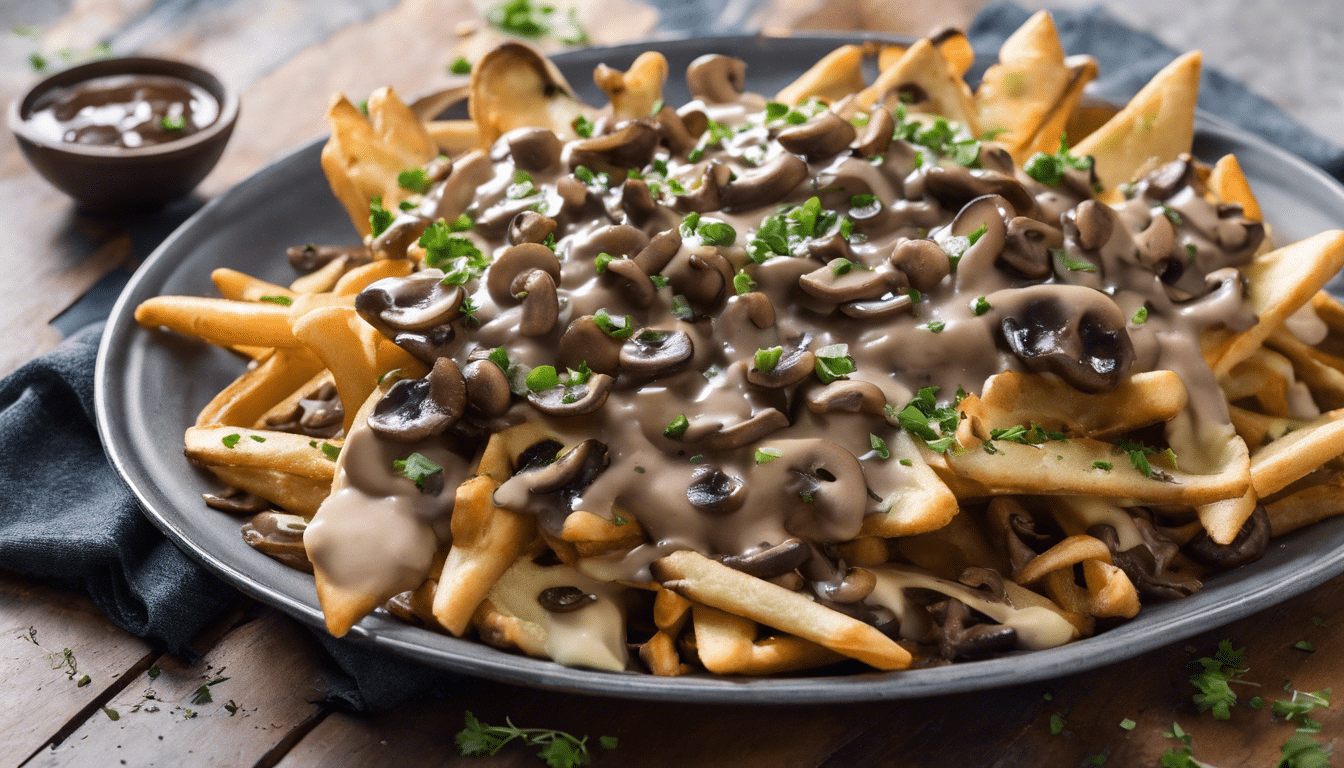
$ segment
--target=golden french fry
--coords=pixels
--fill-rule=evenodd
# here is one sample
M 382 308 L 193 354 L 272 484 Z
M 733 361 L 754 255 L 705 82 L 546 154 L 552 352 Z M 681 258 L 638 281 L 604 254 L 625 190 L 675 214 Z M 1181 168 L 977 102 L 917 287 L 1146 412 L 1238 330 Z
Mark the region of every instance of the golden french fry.
M 211 272 L 211 279 L 222 298 L 239 301 L 257 301 L 265 297 L 293 298 L 294 294 L 292 290 L 228 268 L 218 268 Z M 285 305 L 285 301 L 276 301 L 274 303 Z
M 1238 363 L 1248 358 L 1279 328 L 1290 315 L 1312 300 L 1330 278 L 1344 266 L 1344 231 L 1330 230 L 1256 257 L 1243 271 L 1249 285 L 1247 305 L 1260 319 L 1255 325 L 1239 333 L 1224 329 L 1212 329 L 1201 334 L 1201 348 L 1215 375 L 1224 376 Z
M 599 63 L 594 72 L 594 83 L 607 94 L 611 102 L 611 113 L 614 120 L 627 120 L 649 116 L 654 110 L 655 105 L 662 101 L 663 85 L 668 75 L 668 63 L 663 55 L 655 51 L 646 51 L 636 58 L 627 71 L 623 72 Z
M 223 483 L 260 497 L 289 512 L 307 517 L 313 516 L 330 492 L 330 481 L 302 476 L 284 471 L 262 467 L 207 465 L 208 469 Z
M 1215 542 L 1225 546 L 1231 544 L 1244 524 L 1254 511 L 1258 500 L 1255 488 L 1250 488 L 1241 497 L 1222 500 L 1195 507 L 1201 524 Z M 1254 474 L 1254 458 L 1252 464 Z
M 959 29 L 948 27 L 934 32 L 927 38 L 943 55 L 956 73 L 963 78 L 975 61 L 975 53 L 966 35 Z M 896 45 L 883 45 L 879 51 L 879 70 L 886 70 L 902 57 L 908 49 L 908 46 Z
M 354 296 L 376 281 L 389 277 L 404 277 L 412 273 L 414 265 L 408 259 L 382 259 L 351 269 L 339 278 L 331 290 L 334 295 L 345 297 Z
M 893 540 L 894 545 L 904 558 L 942 578 L 953 579 L 967 567 L 986 567 L 1001 573 L 1008 573 L 1009 565 L 1005 558 L 990 546 L 978 524 L 967 513 L 957 515 L 943 528 L 918 535 L 901 537 Z M 856 562 L 851 565 L 864 565 Z
M 1151 503 L 1181 503 L 1196 505 L 1241 496 L 1249 483 L 1249 457 L 1245 444 L 1235 437 L 1226 444 L 1218 474 L 1201 475 L 1164 468 L 1171 480 L 1147 476 L 1131 466 L 1124 453 L 1120 453 L 1111 444 L 1085 438 L 1073 438 L 1066 441 L 1051 441 L 1038 446 L 996 441 L 994 454 L 975 449 L 942 457 L 943 479 L 951 485 L 954 478 L 971 480 L 973 484 L 967 491 L 977 487 L 985 492 L 980 495 L 1006 494 L 1093 495 L 1140 500 Z
M 1334 473 L 1327 482 L 1305 488 L 1296 492 L 1265 503 L 1265 507 L 1270 520 L 1271 536 L 1277 537 L 1297 529 L 1344 513 L 1344 491 L 1339 473 Z
M 1071 569 L 1053 571 L 1045 576 L 1046 587 L 1055 601 L 1069 611 L 1102 618 L 1109 617 L 1133 618 L 1141 607 L 1136 589 L 1124 571 L 1107 562 L 1097 559 L 1086 559 L 1081 562 L 1086 588 L 1077 586 Z
M 1263 221 L 1263 214 L 1238 161 L 1234 154 L 1226 154 L 1215 163 L 1207 183 L 1210 190 L 1219 201 L 1240 204 L 1246 217 L 1258 221 Z
M 669 677 L 687 674 L 692 670 L 690 666 L 682 662 L 676 647 L 676 642 L 673 636 L 664 631 L 659 630 L 646 642 L 640 646 L 639 653 L 640 658 L 653 675 Z
M 1251 457 L 1251 477 L 1256 494 L 1260 497 L 1268 496 L 1309 473 L 1331 458 L 1344 454 L 1344 409 L 1328 412 L 1258 449 Z
M 214 426 L 210 427 L 191 427 L 186 431 L 186 456 L 199 463 L 213 466 L 248 467 L 277 470 L 330 484 L 335 474 L 335 463 L 330 453 L 337 453 L 344 442 L 339 439 L 318 441 L 303 435 L 267 430 L 256 430 L 233 426 Z M 333 446 L 324 451 L 323 444 Z
M 1344 359 L 1336 358 L 1301 341 L 1284 327 L 1269 339 L 1268 344 L 1291 360 L 1294 375 L 1309 388 L 1314 402 L 1322 408 L 1329 409 L 1344 407 Z
M 1091 132 L 1079 129 L 1072 124 L 1080 112 L 1079 105 L 1083 102 L 1085 87 L 1095 79 L 1098 73 L 1097 61 L 1088 55 L 1068 56 L 1064 61 L 1069 77 L 1068 83 L 1061 98 L 1047 114 L 1034 135 L 1022 148 L 1019 153 L 1025 161 L 1037 152 L 1052 154 L 1057 152 L 1062 143 L 1066 143 L 1068 138 L 1075 136 L 1080 140 Z
M 305 379 L 310 378 L 322 369 L 321 360 L 303 348 L 279 348 L 259 358 L 257 363 L 217 395 L 199 414 L 196 421 L 198 427 L 222 425 L 243 426 L 254 426 L 262 415 L 295 390 Z
M 349 268 L 353 260 L 349 255 L 336 257 L 325 265 L 311 273 L 298 278 L 290 284 L 290 288 L 293 292 L 301 294 L 330 292 L 334 287 L 339 279 Z
M 825 607 L 800 594 L 745 574 L 690 550 L 682 550 L 660 558 L 651 565 L 653 575 L 664 587 L 678 592 L 694 601 L 721 609 L 811 641 L 837 652 L 884 670 L 903 669 L 913 661 L 910 653 L 871 626 Z
M 397 95 L 391 87 L 383 87 L 375 90 L 370 94 L 367 104 L 370 121 L 375 132 L 384 146 L 395 149 L 406 158 L 417 161 L 407 168 L 422 165 L 438 155 L 437 147 L 420 122 L 409 108 Z
M 816 643 L 787 635 L 778 635 L 757 640 L 758 625 L 755 621 L 704 605 L 696 604 L 693 608 L 693 623 L 698 657 L 705 668 L 716 674 L 765 675 L 811 669 L 843 661 L 845 657 Z
M 998 62 L 987 70 L 975 95 L 977 121 L 983 130 L 996 132 L 994 140 L 1003 145 L 1020 166 L 1034 152 L 1033 141 L 1047 119 L 1064 97 L 1074 78 L 1065 63 L 1065 57 L 1052 18 L 1047 11 L 1039 11 L 1010 36 L 1000 48 Z M 1058 142 L 1046 151 L 1053 152 L 1058 148 Z
M 1231 369 L 1220 383 L 1229 402 L 1250 398 L 1256 399 L 1261 412 L 1271 416 L 1286 418 L 1290 416 L 1289 393 L 1290 385 L 1294 383 L 1293 365 L 1289 359 L 1265 347 L 1261 347 Z
M 813 97 L 829 104 L 864 89 L 865 83 L 862 72 L 864 51 L 861 46 L 845 44 L 825 56 L 795 80 L 778 92 L 774 100 L 787 105 L 798 105 Z
M 1171 371 L 1154 371 L 1139 373 L 1124 380 L 1111 392 L 1092 394 L 1082 393 L 1056 377 L 1006 371 L 988 378 L 981 396 L 964 398 L 960 406 L 977 437 L 988 440 L 991 430 L 1036 424 L 1050 431 L 1066 430 L 1069 435 L 1106 439 L 1171 419 L 1184 408 L 1188 400 L 1187 392 L 1178 375 Z
M 1031 584 L 1053 571 L 1070 568 L 1075 565 L 1089 559 L 1111 562 L 1111 555 L 1105 544 L 1098 539 L 1085 535 L 1074 535 L 1066 538 L 1032 560 L 1013 579 L 1020 585 Z
M 600 556 L 621 550 L 631 549 L 647 540 L 645 533 L 630 513 L 619 509 L 613 509 L 613 514 L 623 522 L 617 522 L 585 510 L 577 510 L 566 516 L 559 538 L 574 546 L 578 557 L 583 558 Z
M 892 461 L 909 460 L 911 465 L 903 468 L 902 475 L 905 481 L 896 488 L 882 489 L 885 495 L 879 505 L 879 513 L 864 518 L 860 535 L 888 537 L 912 535 L 942 528 L 958 513 L 957 499 L 947 486 L 929 466 L 907 432 L 900 431 L 888 443 Z
M 425 123 L 426 131 L 442 153 L 453 156 L 469 151 L 480 143 L 479 131 L 475 122 L 468 119 L 460 120 L 436 120 Z
M 312 350 L 332 373 L 342 403 L 364 403 L 375 389 L 378 378 L 383 371 L 378 371 L 376 364 L 376 345 L 381 336 L 358 316 L 352 307 L 323 307 L 303 314 L 294 321 L 294 335 Z M 354 423 L 355 412 L 347 407 L 344 428 L 348 434 Z
M 472 68 L 469 113 L 477 125 L 481 147 L 488 147 L 502 134 L 519 127 L 546 127 L 565 140 L 577 137 L 572 123 L 579 116 L 591 117 L 592 110 L 574 98 L 572 89 L 554 64 L 529 47 L 518 42 L 507 42 L 489 51 Z
M 274 304 L 196 297 L 174 296 L 159 296 L 148 299 L 136 308 L 135 317 L 139 324 L 148 328 L 161 327 L 220 346 L 244 345 L 262 347 L 294 347 L 300 343 L 289 328 L 289 307 Z
M 1197 51 L 1183 54 L 1156 74 L 1115 117 L 1072 147 L 1073 155 L 1094 157 L 1097 177 L 1108 193 L 1115 194 L 1119 185 L 1129 182 L 1148 169 L 1177 158 L 1179 154 L 1189 152 L 1193 143 L 1194 120 L 1201 66 L 1201 54 Z
M 288 419 L 298 404 L 299 400 L 309 397 L 325 386 L 329 385 L 334 386 L 334 380 L 330 371 L 321 367 L 312 377 L 295 388 L 287 395 L 258 417 L 251 426 L 256 429 L 267 429 Z M 206 426 L 198 422 L 197 426 Z
M 927 111 L 961 123 L 972 136 L 980 136 L 975 118 L 972 94 L 962 77 L 951 68 L 946 58 L 927 40 L 919 40 L 895 64 L 883 71 L 872 85 L 860 92 L 856 98 L 857 105 L 866 109 L 878 104 L 893 106 L 901 103 L 899 94 L 902 88 L 913 86 L 928 97 L 925 101 L 908 105 L 914 111 Z

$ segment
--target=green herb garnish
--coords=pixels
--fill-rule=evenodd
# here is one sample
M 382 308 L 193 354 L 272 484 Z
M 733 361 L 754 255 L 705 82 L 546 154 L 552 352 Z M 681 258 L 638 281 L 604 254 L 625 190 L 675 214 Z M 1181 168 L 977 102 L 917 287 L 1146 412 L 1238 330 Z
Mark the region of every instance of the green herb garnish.
M 425 487 L 426 480 L 432 475 L 443 472 L 443 467 L 429 459 L 419 452 L 411 453 L 406 459 L 393 460 L 393 465 L 395 469 L 408 479 L 415 483 L 416 487 L 423 491 Z

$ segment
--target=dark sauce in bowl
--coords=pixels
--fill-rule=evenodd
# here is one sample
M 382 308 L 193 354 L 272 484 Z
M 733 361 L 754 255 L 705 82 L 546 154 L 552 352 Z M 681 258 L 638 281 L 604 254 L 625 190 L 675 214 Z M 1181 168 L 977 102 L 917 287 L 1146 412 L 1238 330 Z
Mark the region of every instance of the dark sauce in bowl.
M 171 142 L 191 135 L 213 124 L 220 117 L 219 101 L 202 87 L 183 79 L 159 75 L 126 74 L 93 78 L 71 86 L 51 90 L 35 104 L 26 121 L 34 136 L 46 141 L 110 147 L 133 148 Z

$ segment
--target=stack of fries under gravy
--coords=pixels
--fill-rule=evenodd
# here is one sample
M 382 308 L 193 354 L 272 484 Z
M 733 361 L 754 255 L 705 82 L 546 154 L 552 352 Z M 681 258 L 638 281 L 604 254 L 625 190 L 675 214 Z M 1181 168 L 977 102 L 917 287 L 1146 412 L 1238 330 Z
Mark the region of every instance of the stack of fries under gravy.
M 744 90 L 744 63 L 719 54 L 699 58 L 685 74 L 695 100 L 677 109 L 661 100 L 667 61 L 647 52 L 624 72 L 600 65 L 593 76 L 611 102 L 600 110 L 579 102 L 554 66 L 525 45 L 503 44 L 475 65 L 469 89 L 470 120 L 422 123 L 386 88 L 360 109 L 338 96 L 321 165 L 364 240 L 363 248 L 294 247 L 290 260 L 310 271 L 287 288 L 224 269 L 213 275 L 222 298 L 156 297 L 138 307 L 137 320 L 234 349 L 252 361 L 186 432 L 186 453 L 229 486 L 206 501 L 248 516 L 243 536 L 261 551 L 313 574 L 330 633 L 340 635 L 379 607 L 416 624 L 574 666 L 666 674 L 781 674 L 857 660 L 882 671 L 1061 645 L 1154 602 L 1192 594 L 1211 573 L 1257 560 L 1269 539 L 1344 509 L 1344 308 L 1321 289 L 1344 262 L 1344 232 L 1328 232 L 1277 249 L 1235 156 L 1207 166 L 1190 157 L 1200 55 L 1180 56 L 1110 120 L 1089 129 L 1078 106 L 1096 61 L 1063 54 L 1050 16 L 1040 13 L 1009 38 L 976 93 L 962 80 L 973 54 L 959 32 L 901 47 L 841 46 L 770 100 Z M 876 52 L 882 74 L 868 84 L 860 64 Z

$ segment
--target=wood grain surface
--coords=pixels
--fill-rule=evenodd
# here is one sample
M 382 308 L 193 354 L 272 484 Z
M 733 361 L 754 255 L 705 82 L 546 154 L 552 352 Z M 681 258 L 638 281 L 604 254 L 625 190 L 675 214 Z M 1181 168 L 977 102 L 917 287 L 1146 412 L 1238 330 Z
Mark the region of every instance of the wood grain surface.
M 327 660 L 305 628 L 272 609 L 248 603 L 196 640 L 203 657 L 194 663 L 161 654 L 111 625 L 88 599 L 0 572 L 0 765 L 60 766 L 143 765 L 260 766 L 541 766 L 529 749 L 514 745 L 492 758 L 460 758 L 453 743 L 467 710 L 488 721 L 565 730 L 589 737 L 597 766 L 1000 766 L 1157 765 L 1163 752 L 1180 744 L 1164 735 L 1175 721 L 1192 734 L 1197 759 L 1222 768 L 1274 766 L 1294 726 L 1272 716 L 1268 702 L 1292 695 L 1287 688 L 1344 690 L 1344 577 L 1260 614 L 1122 663 L 1040 684 L 915 701 L 823 706 L 740 707 L 641 703 L 529 690 L 469 679 L 442 698 L 419 699 L 377 715 L 350 714 L 325 701 Z M 445 83 L 445 63 L 486 43 L 476 8 L 466 0 L 334 0 L 324 3 L 161 0 L 20 0 L 0 7 L 3 25 L 37 24 L 33 36 L 12 34 L 0 41 L 0 96 L 9 101 L 35 78 L 26 57 L 41 50 L 57 65 L 105 41 L 118 53 L 141 51 L 189 59 L 213 68 L 242 91 L 243 113 L 227 155 L 190 203 L 159 215 L 121 221 L 86 217 L 27 168 L 11 139 L 0 147 L 0 349 L 0 376 L 55 344 L 61 336 L 48 323 L 112 270 L 133 267 L 185 214 L 288 150 L 324 132 L 322 113 L 332 91 L 362 94 L 389 81 L 408 94 Z M 938 23 L 965 23 L 981 7 L 980 0 L 891 4 L 865 0 L 730 2 L 715 11 L 765 29 L 870 29 L 918 35 Z M 1238 692 L 1267 701 L 1260 711 L 1238 706 L 1226 722 L 1196 710 L 1187 666 L 1225 637 L 1246 648 L 1251 668 Z M 654 30 L 658 15 L 643 4 L 603 0 L 589 28 L 598 43 L 640 38 Z M 1344 748 L 1344 721 L 1335 708 L 1315 711 L 1323 741 Z M 598 748 L 599 736 L 617 736 L 616 750 Z M 1294 647 L 1305 639 L 1315 652 Z

